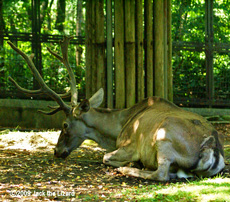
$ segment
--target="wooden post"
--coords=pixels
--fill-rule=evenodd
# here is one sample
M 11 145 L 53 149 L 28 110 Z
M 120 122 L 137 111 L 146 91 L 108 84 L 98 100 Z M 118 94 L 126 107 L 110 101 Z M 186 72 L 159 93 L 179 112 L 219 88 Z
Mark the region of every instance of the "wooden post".
M 168 83 L 168 100 L 172 102 L 173 102 L 173 78 L 172 61 L 172 44 L 171 27 L 171 22 L 172 24 L 171 15 L 171 0 L 167 0 L 167 45 L 168 49 L 167 54 L 167 69 L 168 75 L 167 73 Z
M 104 9 L 103 11 L 104 5 L 104 0 L 96 0 L 95 10 L 96 28 L 95 32 L 96 34 L 96 53 L 95 58 L 96 56 L 97 74 L 97 91 L 99 88 L 103 88 L 105 93 L 105 100 L 106 98 L 106 80 L 105 57 L 105 45 L 104 26 Z
M 115 31 L 114 36 L 115 34 L 115 40 L 114 44 L 115 48 L 115 54 L 114 52 L 115 58 L 115 108 L 116 108 L 120 109 L 125 107 L 125 70 L 124 49 L 124 12 L 123 7 L 124 9 L 124 4 L 123 0 L 115 0 L 114 4 L 115 22 Z
M 146 0 L 145 3 L 145 32 L 146 46 L 145 57 L 146 75 L 146 81 L 147 97 L 149 97 L 153 96 L 154 87 L 154 83 L 153 76 L 154 75 L 153 68 L 153 63 L 154 59 L 153 52 L 153 8 L 152 1 L 150 0 Z
M 145 97 L 144 92 L 144 73 L 143 58 L 144 60 L 143 51 L 143 7 L 142 0 L 136 0 L 136 60 L 137 78 L 137 101 L 140 102 Z
M 92 18 L 92 1 L 86 1 L 86 23 L 85 28 L 86 40 L 85 44 L 86 42 L 86 98 L 90 98 L 92 95 L 92 30 L 92 22 L 91 24 Z
M 77 3 L 77 11 L 76 26 L 76 36 L 78 37 L 82 37 L 82 27 L 81 29 L 82 21 L 82 0 L 78 0 Z M 83 50 L 81 46 L 78 44 L 76 44 L 76 66 L 80 66 L 82 59 L 82 54 Z
M 155 69 L 155 95 L 163 98 L 165 97 L 164 92 L 164 87 L 165 89 L 164 82 L 164 36 L 164 18 L 163 20 L 164 13 L 163 4 L 164 6 L 164 1 L 160 0 L 155 0 L 154 19 L 155 44 Z
M 164 60 L 164 90 L 164 98 L 167 99 L 168 99 L 168 56 L 167 39 L 167 21 L 168 17 L 167 12 L 167 0 L 162 0 L 164 1 L 163 6 L 164 13 L 163 16 L 163 32 L 164 36 L 163 41 Z
M 106 49 L 107 61 L 107 107 L 112 108 L 113 108 L 113 65 L 112 48 L 112 2 L 111 0 L 107 0 L 106 3 L 107 3 L 106 10 L 106 22 L 107 33 L 106 31 L 107 37 L 107 45 Z
M 106 0 L 106 24 L 107 28 L 106 57 L 105 56 L 104 16 L 103 8 L 104 4 L 104 0 L 97 0 L 93 1 L 86 1 L 86 85 L 87 97 L 95 92 L 98 88 L 103 87 L 107 95 L 107 106 L 113 108 L 113 77 L 112 20 L 112 2 L 114 2 L 114 47 L 115 103 L 115 108 L 120 108 L 129 107 L 140 101 L 146 96 L 156 95 L 162 97 L 172 99 L 172 66 L 171 62 L 172 54 L 171 27 L 171 0 L 154 0 L 154 6 L 152 0 Z M 145 27 L 143 31 L 143 4 L 145 13 L 144 18 Z
M 136 73 L 135 68 L 135 1 L 131 0 L 125 0 L 125 57 L 126 77 L 126 106 L 129 107 L 134 105 L 136 101 L 135 92 L 136 81 L 135 78 Z
M 97 53 L 96 36 L 96 6 L 96 2 L 94 1 L 91 2 L 92 10 L 91 26 L 92 42 L 92 73 L 92 83 L 91 81 L 92 87 L 91 85 L 92 90 L 92 94 L 94 94 L 97 90 L 97 63 L 96 59 L 97 57 Z
M 209 0 L 206 0 L 205 3 L 205 52 L 206 56 L 205 60 L 206 68 L 206 90 L 208 103 L 209 107 L 212 107 L 214 98 L 214 83 L 213 64 L 213 41 L 214 37 L 213 26 L 213 1 Z

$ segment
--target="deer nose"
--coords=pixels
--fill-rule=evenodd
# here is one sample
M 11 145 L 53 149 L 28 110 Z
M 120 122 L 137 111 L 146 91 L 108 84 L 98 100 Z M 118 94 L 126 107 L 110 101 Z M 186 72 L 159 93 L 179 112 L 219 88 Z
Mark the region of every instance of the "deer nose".
M 56 156 L 58 158 L 65 158 L 71 153 L 67 150 L 64 150 L 62 153 L 58 152 L 57 151 L 56 147 L 54 150 L 54 156 Z
M 61 158 L 65 158 L 64 159 L 69 155 L 69 152 L 66 150 L 61 154 Z
M 54 150 L 54 156 L 58 155 L 57 154 L 57 152 L 55 148 Z

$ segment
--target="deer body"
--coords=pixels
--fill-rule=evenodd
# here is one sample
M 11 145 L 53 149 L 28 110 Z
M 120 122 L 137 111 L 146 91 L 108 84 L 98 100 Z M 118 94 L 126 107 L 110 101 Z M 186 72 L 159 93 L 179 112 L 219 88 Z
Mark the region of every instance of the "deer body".
M 98 90 L 90 99 L 86 99 L 79 103 L 77 101 L 77 94 L 76 83 L 73 72 L 69 65 L 67 55 L 68 43 L 71 38 L 65 37 L 61 44 L 62 57 L 49 49 L 50 53 L 62 62 L 69 72 L 71 91 L 61 95 L 56 93 L 47 86 L 32 61 L 33 55 L 28 56 L 10 42 L 9 45 L 18 53 L 23 57 L 42 88 L 38 90 L 27 90 L 21 87 L 10 77 L 10 79 L 19 90 L 30 95 L 35 95 L 43 93 L 48 95 L 58 103 L 60 107 L 50 107 L 54 110 L 50 112 L 41 112 L 50 115 L 62 110 L 66 113 L 66 118 L 54 152 L 54 156 L 65 158 L 75 149 L 79 147 L 85 139 L 91 139 L 95 141 L 110 153 L 105 154 L 103 161 L 106 165 L 110 165 L 118 168 L 118 170 L 124 174 L 153 180 L 164 181 L 177 177 L 190 177 L 195 175 L 207 177 L 212 176 L 220 172 L 225 167 L 224 160 L 223 143 L 215 128 L 202 117 L 196 114 L 186 111 L 167 101 L 161 98 L 155 97 L 147 98 L 129 109 L 119 110 L 102 109 L 98 108 L 103 101 L 104 93 L 103 89 Z M 138 162 L 145 170 L 126 166 L 133 162 Z M 71 106 L 67 105 L 61 98 L 71 94 Z
M 167 180 L 177 177 L 185 177 L 190 177 L 195 175 L 207 177 L 217 174 L 224 168 L 223 149 L 217 133 L 213 126 L 202 117 L 196 114 L 186 111 L 163 99 L 156 97 L 152 97 L 146 99 L 130 108 L 123 110 L 100 109 L 90 107 L 90 101 L 84 101 L 77 106 L 73 111 L 73 119 L 67 123 L 68 127 L 72 125 L 77 125 L 77 122 L 83 122 L 89 132 L 71 131 L 66 131 L 66 134 L 73 134 L 77 139 L 69 141 L 68 135 L 64 135 L 60 136 L 56 149 L 56 156 L 61 157 L 66 157 L 86 139 L 91 139 L 95 141 L 102 147 L 112 152 L 105 154 L 103 162 L 108 165 L 119 167 L 119 171 L 128 175 L 161 181 Z M 135 168 L 123 167 L 132 162 L 140 162 L 147 171 L 145 171 Z M 103 94 L 103 90 L 99 90 L 97 94 Z M 103 102 L 101 100 L 96 106 Z M 82 137 L 80 142 L 79 140 L 80 135 Z M 78 126 L 78 130 L 83 127 Z M 68 146 L 73 144 L 75 147 Z
M 184 173 L 183 177 L 190 177 L 195 175 L 207 177 L 214 175 L 221 171 L 224 167 L 223 150 L 217 133 L 211 124 L 210 124 L 202 117 L 193 113 L 185 111 L 170 103 L 160 98 L 153 97 L 146 100 L 149 106 L 144 110 L 139 113 L 129 121 L 122 130 L 117 139 L 117 150 L 111 153 L 106 154 L 103 160 L 105 164 L 119 167 L 119 171 L 128 175 L 161 181 L 169 180 L 171 178 L 180 177 L 178 173 L 182 171 Z M 139 169 L 127 167 L 122 167 L 131 162 L 138 162 L 139 160 L 142 163 L 144 168 L 149 170 L 145 171 Z

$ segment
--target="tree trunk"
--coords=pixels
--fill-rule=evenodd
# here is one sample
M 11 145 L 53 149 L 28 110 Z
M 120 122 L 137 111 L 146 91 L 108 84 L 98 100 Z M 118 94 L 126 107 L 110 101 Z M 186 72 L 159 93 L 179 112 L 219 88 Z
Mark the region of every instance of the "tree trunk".
M 54 1 L 55 0 L 51 0 L 50 4 L 49 5 L 47 13 L 48 17 L 47 20 L 47 24 L 48 30 L 51 30 L 51 20 L 52 22 L 51 17 L 51 8 Z
M 65 0 L 58 0 L 57 3 L 57 15 L 56 19 L 55 28 L 61 32 L 62 34 L 64 30 L 65 15 L 65 11 L 66 5 Z
M 48 0 L 43 0 L 42 2 L 41 0 L 41 4 L 40 9 L 41 7 L 40 12 L 40 21 L 42 27 L 42 25 L 46 15 L 48 14 Z

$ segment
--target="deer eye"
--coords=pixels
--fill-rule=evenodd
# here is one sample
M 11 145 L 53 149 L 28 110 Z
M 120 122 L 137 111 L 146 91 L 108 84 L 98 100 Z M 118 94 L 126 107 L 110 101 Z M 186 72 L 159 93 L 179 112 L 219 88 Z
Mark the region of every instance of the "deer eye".
M 66 129 L 68 128 L 69 124 L 65 122 L 63 124 L 63 128 Z

